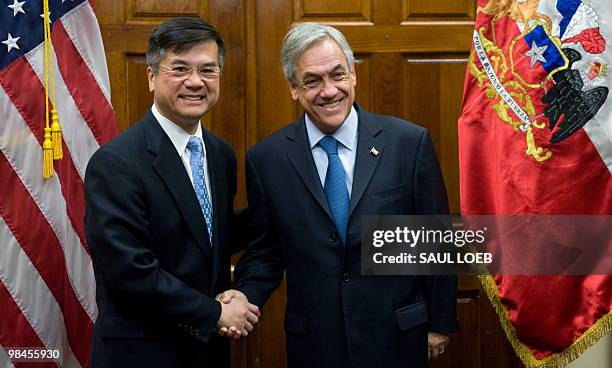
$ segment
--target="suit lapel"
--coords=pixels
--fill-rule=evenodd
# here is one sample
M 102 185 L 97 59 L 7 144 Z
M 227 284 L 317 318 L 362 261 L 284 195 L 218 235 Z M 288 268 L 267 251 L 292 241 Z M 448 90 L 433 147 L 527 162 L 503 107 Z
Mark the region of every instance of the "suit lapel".
M 147 138 L 147 149 L 158 156 L 153 163 L 154 169 L 163 181 L 175 200 L 182 214 L 184 219 L 199 245 L 209 258 L 211 252 L 204 218 L 195 193 L 184 166 L 172 143 L 151 113 L 149 112 L 150 117 L 144 127 Z
M 368 113 L 356 105 L 359 116 L 358 135 L 358 140 L 353 179 L 353 183 L 348 217 L 350 223 L 350 217 L 363 195 L 371 179 L 383 153 L 384 145 L 377 136 L 382 130 L 382 126 Z
M 332 218 L 324 192 L 320 180 L 312 154 L 306 132 L 304 116 L 293 124 L 293 130 L 286 136 L 289 142 L 287 152 L 288 158 L 300 177 L 306 187 L 310 192 L 317 202 L 324 210 L 330 218 Z
M 219 154 L 219 149 L 210 138 L 209 133 L 203 129 L 203 136 L 206 146 L 206 150 L 207 164 L 211 190 L 211 194 L 213 205 L 213 235 L 212 239 L 213 243 L 212 249 L 213 255 L 213 269 L 211 285 L 214 285 L 219 273 L 219 268 L 222 263 L 221 258 L 223 255 L 223 249 L 220 249 L 225 245 L 220 242 L 219 234 L 223 234 L 225 230 L 225 223 L 223 223 L 226 218 L 224 210 L 228 195 L 227 190 L 227 174 L 225 170 L 223 157 Z

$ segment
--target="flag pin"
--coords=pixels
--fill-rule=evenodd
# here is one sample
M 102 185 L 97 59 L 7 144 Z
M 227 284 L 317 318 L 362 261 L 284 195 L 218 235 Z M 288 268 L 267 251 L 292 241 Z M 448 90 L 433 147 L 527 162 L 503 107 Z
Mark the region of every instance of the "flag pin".
M 377 156 L 379 155 L 379 151 L 375 149 L 377 148 L 373 147 L 372 147 L 370 151 L 370 154 L 373 156 Z

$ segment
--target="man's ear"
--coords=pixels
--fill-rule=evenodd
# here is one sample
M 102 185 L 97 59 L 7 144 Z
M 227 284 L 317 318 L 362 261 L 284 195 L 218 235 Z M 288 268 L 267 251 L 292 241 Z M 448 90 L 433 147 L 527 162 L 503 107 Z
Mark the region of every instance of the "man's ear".
M 154 92 L 154 82 L 155 74 L 150 66 L 148 66 L 147 69 L 147 73 L 149 90 L 150 92 Z
M 297 88 L 299 88 L 298 86 L 291 82 L 289 82 L 289 86 L 291 94 L 292 99 L 295 101 L 297 101 L 299 97 Z

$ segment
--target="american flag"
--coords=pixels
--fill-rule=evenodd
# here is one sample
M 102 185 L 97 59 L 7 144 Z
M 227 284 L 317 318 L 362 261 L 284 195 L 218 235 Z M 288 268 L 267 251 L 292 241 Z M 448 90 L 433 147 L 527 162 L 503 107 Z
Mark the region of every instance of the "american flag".
M 83 180 L 87 163 L 94 152 L 116 134 L 116 123 L 110 99 L 110 86 L 101 35 L 91 0 L 49 0 L 57 109 L 62 127 L 64 158 L 54 162 L 55 175 L 46 181 L 42 175 L 43 157 L 42 148 L 45 119 L 45 98 L 43 52 L 43 0 L 2 0 L 0 4 L 0 367 L 38 366 L 89 367 L 90 340 L 97 311 L 95 300 L 95 286 L 91 257 L 86 243 L 83 223 L 84 211 Z M 11 362 L 8 352 L 14 347 L 36 347 L 60 350 L 60 359 L 55 362 L 37 365 Z

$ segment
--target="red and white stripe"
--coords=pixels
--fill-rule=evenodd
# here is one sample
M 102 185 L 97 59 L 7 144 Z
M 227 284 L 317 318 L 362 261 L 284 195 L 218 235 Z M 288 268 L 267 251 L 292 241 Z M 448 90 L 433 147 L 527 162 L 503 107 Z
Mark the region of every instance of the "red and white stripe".
M 83 60 L 88 66 L 93 76 L 102 90 L 109 104 L 111 100 L 110 86 L 107 66 L 105 60 L 104 50 L 102 42 L 102 38 L 93 9 L 89 3 L 85 2 L 81 6 L 76 8 L 62 18 L 61 22 L 67 33 L 73 41 L 74 45 Z
M 12 362 L 9 359 L 7 352 L 0 346 L 0 368 L 13 368 L 14 366 Z
M 86 242 L 83 223 L 84 211 L 83 180 L 88 160 L 98 148 L 116 134 L 116 123 L 110 100 L 110 86 L 100 31 L 90 2 L 84 2 L 54 24 L 52 32 L 57 109 L 62 126 L 64 158 L 54 163 L 55 176 L 47 180 L 42 180 L 42 139 L 44 119 L 44 98 L 43 49 L 41 45 L 0 71 L 0 115 L 3 119 L 0 129 L 0 367 L 19 367 L 24 363 L 11 363 L 6 352 L 9 347 L 43 347 L 60 350 L 61 358 L 56 365 L 62 367 L 89 367 L 90 338 L 97 313 L 92 262 Z M 33 367 L 50 365 L 27 363 Z

